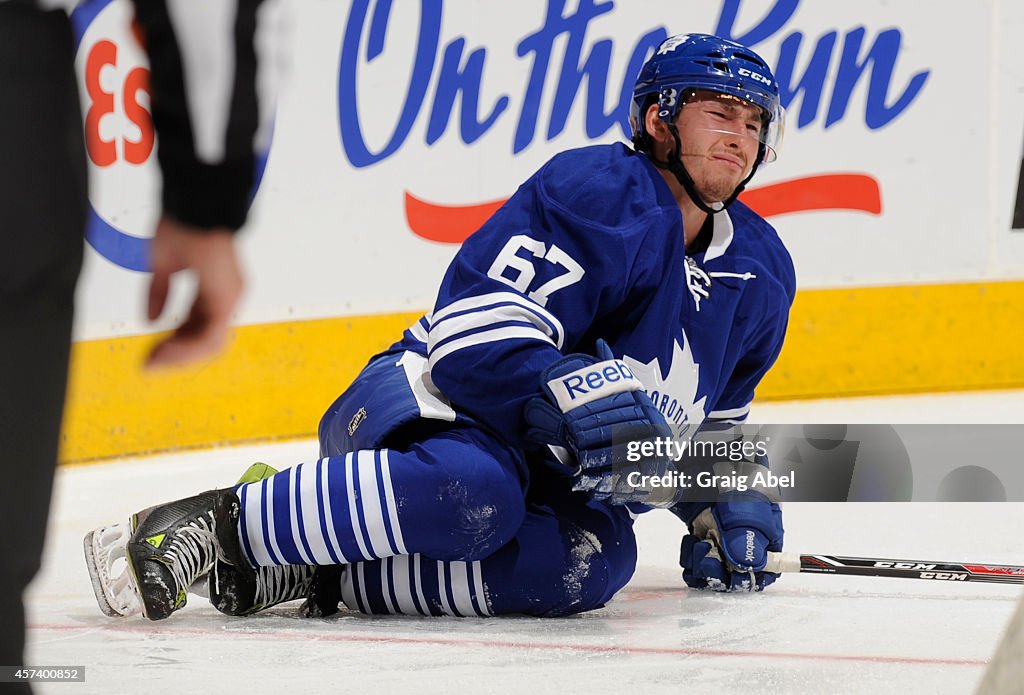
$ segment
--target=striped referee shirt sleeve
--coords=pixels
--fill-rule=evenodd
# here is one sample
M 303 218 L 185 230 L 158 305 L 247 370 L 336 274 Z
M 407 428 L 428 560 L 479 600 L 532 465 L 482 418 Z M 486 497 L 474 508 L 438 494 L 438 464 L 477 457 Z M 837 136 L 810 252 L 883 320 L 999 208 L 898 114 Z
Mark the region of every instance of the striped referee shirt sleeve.
M 136 21 L 151 62 L 151 108 L 158 139 L 158 157 L 163 176 L 162 211 L 178 221 L 202 229 L 225 228 L 237 230 L 246 220 L 255 173 L 256 151 L 265 146 L 273 100 L 273 80 L 266 75 L 277 70 L 275 38 L 260 39 L 278 30 L 277 0 L 134 0 Z

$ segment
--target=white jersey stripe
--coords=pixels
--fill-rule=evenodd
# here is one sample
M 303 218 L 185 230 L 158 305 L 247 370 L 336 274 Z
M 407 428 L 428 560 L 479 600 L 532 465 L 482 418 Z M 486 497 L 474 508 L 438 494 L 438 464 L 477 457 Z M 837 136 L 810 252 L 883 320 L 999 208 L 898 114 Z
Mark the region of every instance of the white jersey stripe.
M 427 329 L 423 325 L 425 322 L 423 318 L 416 321 L 409 329 L 414 338 L 424 343 L 426 343 L 428 339 Z
M 466 332 L 496 324 L 513 321 L 529 323 L 545 334 L 549 339 L 553 340 L 557 337 L 550 325 L 541 319 L 537 314 L 518 305 L 504 305 L 489 309 L 458 315 L 432 327 L 429 334 L 428 351 L 432 351 L 443 341 L 454 337 Z
M 736 418 L 747 415 L 749 412 L 751 406 L 750 402 L 744 406 L 737 408 L 713 411 L 708 414 L 708 418 L 721 419 Z
M 429 363 L 431 367 L 445 357 L 459 350 L 477 345 L 517 338 L 531 339 L 550 344 L 555 347 L 554 342 L 543 332 L 533 327 L 519 326 L 513 326 L 485 331 L 461 338 L 445 344 L 429 354 Z
M 510 302 L 518 305 L 536 314 L 546 320 L 555 330 L 557 337 L 556 344 L 560 349 L 563 341 L 564 330 L 560 321 L 551 313 L 539 305 L 518 294 L 510 292 L 498 292 L 469 297 L 456 301 L 428 317 L 432 329 L 453 314 L 469 310 L 477 311 L 498 303 Z

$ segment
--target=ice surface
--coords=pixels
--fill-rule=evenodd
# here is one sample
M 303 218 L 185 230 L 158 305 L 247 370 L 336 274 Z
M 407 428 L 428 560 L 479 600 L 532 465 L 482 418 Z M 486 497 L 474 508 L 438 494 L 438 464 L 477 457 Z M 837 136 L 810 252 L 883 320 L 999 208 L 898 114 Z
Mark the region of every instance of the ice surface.
M 668 513 L 653 512 L 637 520 L 639 564 L 632 583 L 604 609 L 565 619 L 504 618 L 482 619 L 340 616 L 319 620 L 299 619 L 292 603 L 248 619 L 223 617 L 197 596 L 183 611 L 162 623 L 104 617 L 93 599 L 80 545 L 85 532 L 149 505 L 231 482 L 255 459 L 281 468 L 316 458 L 315 442 L 305 441 L 190 453 L 67 468 L 59 472 L 44 568 L 28 595 L 30 666 L 85 665 L 86 683 L 36 685 L 39 693 L 415 693 L 686 693 L 971 693 L 1021 592 L 1020 587 L 815 575 L 787 575 L 762 595 L 718 595 L 686 590 L 676 564 L 683 525 Z M 1024 504 L 861 504 L 789 504 L 784 511 L 788 551 L 938 560 L 1024 564 Z M 1024 392 L 757 405 L 752 418 L 760 422 L 1012 422 L 1024 417 Z

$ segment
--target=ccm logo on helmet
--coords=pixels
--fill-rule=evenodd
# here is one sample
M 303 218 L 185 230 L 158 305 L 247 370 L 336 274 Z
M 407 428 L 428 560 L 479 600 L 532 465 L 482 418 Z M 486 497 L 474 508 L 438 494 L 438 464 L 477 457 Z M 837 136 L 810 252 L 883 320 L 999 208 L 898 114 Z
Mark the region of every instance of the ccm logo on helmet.
M 760 74 L 745 68 L 739 68 L 737 71 L 740 76 L 749 77 L 756 81 L 760 82 L 766 86 L 770 87 L 773 81 Z

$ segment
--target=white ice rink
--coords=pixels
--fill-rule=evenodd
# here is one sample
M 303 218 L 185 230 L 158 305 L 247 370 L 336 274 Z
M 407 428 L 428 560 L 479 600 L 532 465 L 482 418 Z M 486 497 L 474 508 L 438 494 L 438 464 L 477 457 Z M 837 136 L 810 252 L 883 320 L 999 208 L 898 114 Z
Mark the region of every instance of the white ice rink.
M 668 513 L 653 512 L 638 519 L 639 566 L 631 584 L 604 609 L 566 619 L 369 617 L 345 613 L 323 620 L 300 619 L 291 603 L 251 618 L 227 618 L 194 595 L 185 609 L 162 623 L 104 617 L 95 605 L 80 545 L 85 532 L 150 505 L 229 483 L 256 459 L 281 468 L 316 458 L 316 442 L 305 441 L 209 451 L 65 468 L 59 472 L 44 567 L 28 596 L 30 666 L 85 665 L 86 683 L 37 684 L 39 693 L 373 693 L 650 693 L 972 693 L 1021 592 L 1020 587 L 815 575 L 787 575 L 762 595 L 725 595 L 688 591 L 676 563 L 683 525 Z M 787 551 L 1024 565 L 1024 504 L 787 504 L 785 511 Z M 752 415 L 756 422 L 1021 422 L 1024 418 L 1024 391 L 986 394 L 900 397 L 760 405 Z

